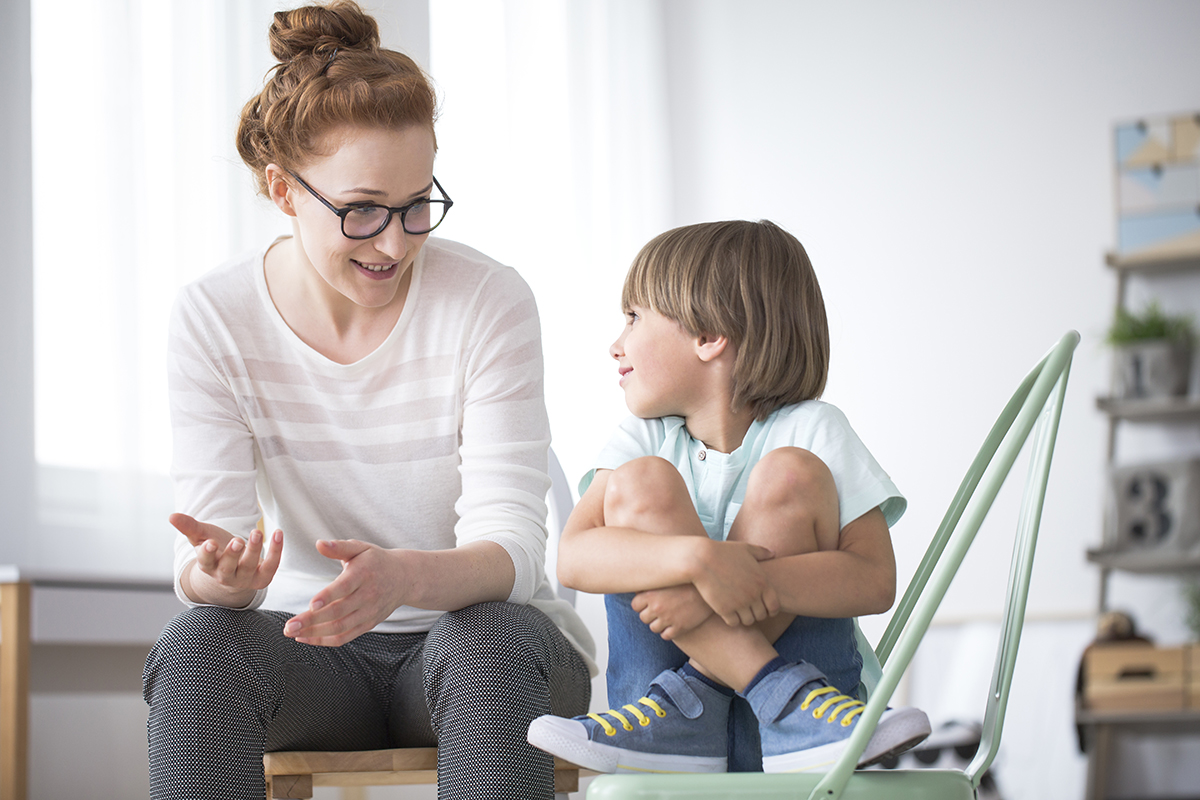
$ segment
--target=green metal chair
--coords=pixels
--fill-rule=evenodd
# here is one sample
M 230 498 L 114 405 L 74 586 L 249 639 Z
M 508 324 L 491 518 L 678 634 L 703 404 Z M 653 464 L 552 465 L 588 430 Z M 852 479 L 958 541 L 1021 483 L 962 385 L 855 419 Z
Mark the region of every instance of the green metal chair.
M 887 798 L 891 800 L 975 800 L 980 780 L 997 754 L 1022 627 L 1044 496 L 1072 357 L 1080 335 L 1070 330 L 1028 375 L 998 418 L 963 481 L 875 651 L 884 671 L 841 758 L 827 774 L 741 773 L 694 775 L 603 775 L 589 785 L 587 800 L 698 800 L 702 798 L 753 798 L 765 800 L 835 800 L 839 798 Z M 1015 540 L 998 649 L 985 712 L 981 741 L 977 754 L 965 770 L 854 770 L 855 766 L 1004 481 L 1032 432 L 1032 450 Z

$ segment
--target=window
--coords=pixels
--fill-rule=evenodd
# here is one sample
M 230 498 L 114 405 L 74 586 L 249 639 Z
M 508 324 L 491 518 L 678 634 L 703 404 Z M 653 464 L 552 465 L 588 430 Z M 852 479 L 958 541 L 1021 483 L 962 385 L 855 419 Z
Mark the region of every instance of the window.
M 171 446 L 166 396 L 165 337 L 171 305 L 179 287 L 233 255 L 288 229 L 273 206 L 255 194 L 251 178 L 234 150 L 234 127 L 242 104 L 259 86 L 271 63 L 264 36 L 273 12 L 284 4 L 267 0 L 224 0 L 220 2 L 32 0 L 35 353 L 35 440 L 42 535 L 35 557 L 61 566 L 65 557 L 91 566 L 92 555 L 112 560 L 111 544 L 144 542 L 153 553 L 120 558 L 122 570 L 164 569 L 165 517 L 171 506 L 168 472 Z

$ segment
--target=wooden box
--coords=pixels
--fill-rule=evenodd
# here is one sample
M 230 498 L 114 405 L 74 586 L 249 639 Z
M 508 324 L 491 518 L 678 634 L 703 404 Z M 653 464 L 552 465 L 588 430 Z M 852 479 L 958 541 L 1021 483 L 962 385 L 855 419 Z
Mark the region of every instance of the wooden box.
M 1177 710 L 1184 708 L 1187 693 L 1185 670 L 1188 654 L 1185 648 L 1157 648 L 1141 643 L 1098 645 L 1087 652 L 1085 660 L 1085 702 L 1092 710 L 1123 710 L 1132 711 Z
M 1193 709 L 1200 709 L 1200 643 L 1192 643 L 1186 647 L 1186 660 L 1185 669 L 1186 695 L 1185 702 L 1187 707 Z

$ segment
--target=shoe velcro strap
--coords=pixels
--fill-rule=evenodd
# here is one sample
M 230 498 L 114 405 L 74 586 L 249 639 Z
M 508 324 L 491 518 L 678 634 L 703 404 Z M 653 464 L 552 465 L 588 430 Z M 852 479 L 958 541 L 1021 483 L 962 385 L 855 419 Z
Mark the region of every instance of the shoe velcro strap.
M 781 668 L 764 677 L 750 693 L 756 696 L 751 703 L 760 721 L 776 722 L 795 696 L 809 684 L 815 681 L 826 681 L 825 675 L 816 667 L 804 660 Z
M 701 701 L 694 691 L 676 671 L 668 670 L 657 676 L 651 684 L 660 687 L 672 702 L 687 719 L 696 719 L 702 714 L 704 709 Z

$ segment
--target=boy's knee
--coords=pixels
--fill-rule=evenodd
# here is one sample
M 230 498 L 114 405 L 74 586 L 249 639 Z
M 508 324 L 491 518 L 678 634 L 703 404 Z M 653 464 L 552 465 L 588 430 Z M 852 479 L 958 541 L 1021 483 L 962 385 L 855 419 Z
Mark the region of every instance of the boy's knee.
M 677 499 L 681 490 L 686 498 L 686 487 L 677 469 L 668 461 L 658 456 L 645 456 L 628 462 L 614 470 L 609 477 L 605 490 L 604 504 L 605 522 L 611 525 L 627 524 L 644 514 L 668 510 Z
M 754 468 L 747 486 L 746 502 L 755 504 L 762 508 L 781 507 L 798 504 L 809 504 L 812 499 L 822 497 L 836 497 L 836 485 L 828 467 L 821 459 L 808 450 L 796 447 L 783 447 L 770 451 L 761 458 Z

